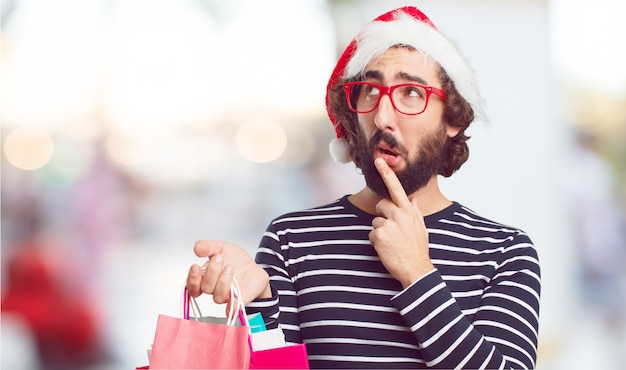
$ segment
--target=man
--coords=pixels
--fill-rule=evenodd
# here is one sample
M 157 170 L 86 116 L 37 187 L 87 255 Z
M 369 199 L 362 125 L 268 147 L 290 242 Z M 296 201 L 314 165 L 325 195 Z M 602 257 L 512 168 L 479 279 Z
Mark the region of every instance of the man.
M 366 188 L 324 206 L 282 216 L 272 221 L 262 239 L 254 262 L 242 248 L 222 241 L 199 241 L 194 249 L 197 256 L 209 258 L 203 274 L 198 264 L 191 267 L 186 284 L 192 296 L 209 293 L 217 303 L 226 303 L 233 275 L 239 280 L 249 312 L 261 312 L 269 328 L 281 326 L 289 343 L 306 343 L 312 368 L 534 368 L 536 359 L 540 282 L 540 271 L 536 251 L 525 232 L 485 219 L 443 195 L 439 189 L 437 175 L 450 176 L 469 156 L 464 132 L 476 115 L 483 117 L 482 102 L 468 66 L 453 45 L 443 37 L 426 16 L 414 7 L 405 7 L 384 14 L 365 27 L 342 54 L 328 84 L 327 107 L 338 137 L 330 144 L 334 159 L 344 162 L 351 160 L 364 172 Z

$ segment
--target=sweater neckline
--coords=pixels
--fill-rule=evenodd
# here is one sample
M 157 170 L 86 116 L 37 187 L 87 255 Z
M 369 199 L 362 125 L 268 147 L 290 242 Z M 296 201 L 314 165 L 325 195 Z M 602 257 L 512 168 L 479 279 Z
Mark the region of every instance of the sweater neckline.
M 376 216 L 360 209 L 349 201 L 348 198 L 351 194 L 347 194 L 339 199 L 339 203 L 347 210 L 356 215 L 360 218 L 370 223 Z M 453 213 L 461 208 L 461 206 L 457 201 L 452 201 L 452 204 L 439 211 L 424 217 L 424 221 L 427 225 L 438 220 L 446 218 Z

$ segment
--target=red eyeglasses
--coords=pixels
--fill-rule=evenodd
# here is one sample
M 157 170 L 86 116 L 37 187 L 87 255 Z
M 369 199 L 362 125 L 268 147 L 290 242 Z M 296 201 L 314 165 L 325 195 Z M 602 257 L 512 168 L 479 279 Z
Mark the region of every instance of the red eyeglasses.
M 415 83 L 394 85 L 395 86 L 385 86 L 365 81 L 344 83 L 344 87 L 349 107 L 353 112 L 360 113 L 367 113 L 371 112 L 377 108 L 383 95 L 388 95 L 395 110 L 406 115 L 417 115 L 423 113 L 426 109 L 431 94 L 435 95 L 445 102 L 446 95 L 444 90 L 434 87 Z

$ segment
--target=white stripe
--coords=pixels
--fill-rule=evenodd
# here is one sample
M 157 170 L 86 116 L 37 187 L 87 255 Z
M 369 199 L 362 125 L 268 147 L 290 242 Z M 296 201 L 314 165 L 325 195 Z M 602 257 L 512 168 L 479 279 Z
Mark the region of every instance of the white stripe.
M 533 360 L 533 359 L 531 355 L 526 351 L 522 348 L 513 343 L 504 340 L 500 338 L 492 337 L 485 336 L 486 340 L 490 341 L 491 343 L 504 345 L 510 348 L 512 348 L 521 353 L 525 355 L 528 359 L 531 364 Z M 507 357 L 508 361 L 511 361 L 516 363 L 524 367 L 523 363 L 516 359 L 509 357 Z
M 341 200 L 337 200 L 331 204 L 327 207 L 321 208 L 313 208 L 300 212 L 301 214 L 318 213 L 336 211 L 346 209 L 340 205 L 334 206 Z M 284 217 L 277 219 L 272 222 L 272 225 L 276 225 L 281 223 L 285 220 L 291 221 L 299 219 L 307 219 L 307 217 L 316 217 L 314 216 L 295 216 L 293 213 L 290 218 L 288 217 Z M 352 215 L 347 215 L 350 216 Z
M 538 293 L 533 289 L 525 285 L 518 283 L 514 281 L 504 281 L 498 284 L 500 285 L 511 286 L 516 287 L 525 291 L 533 296 L 539 301 L 540 297 Z
M 477 308 L 471 308 L 469 309 L 464 309 L 462 310 L 463 314 L 467 317 L 468 316 L 472 316 L 477 312 Z
M 511 270 L 500 272 L 502 273 L 497 274 L 492 278 L 493 280 L 497 279 L 501 277 L 509 277 L 514 276 L 520 274 L 524 274 L 529 276 L 536 280 L 536 281 L 540 283 L 540 277 L 536 273 L 532 271 L 527 269 L 522 269 L 524 270 L 520 270 L 510 271 Z
M 297 295 L 300 296 L 307 294 L 327 291 L 336 292 L 341 292 L 360 293 L 374 295 L 378 295 L 387 296 L 391 297 L 398 293 L 397 291 L 380 289 L 368 288 L 357 287 L 349 286 L 317 286 L 313 287 L 302 289 L 297 292 Z
M 512 311 L 500 307 L 494 306 L 488 305 L 490 306 L 480 306 L 477 311 L 483 312 L 492 311 L 503 313 L 518 320 L 518 321 L 522 323 L 533 332 L 534 335 L 537 336 L 537 331 L 531 324 L 518 314 Z
M 425 325 L 441 312 L 455 303 L 455 299 L 450 299 L 432 311 L 424 318 L 417 323 L 412 326 L 411 327 L 411 331 L 415 332 L 417 330 Z
M 429 346 L 444 335 L 449 329 L 461 320 L 464 316 L 460 315 L 440 329 L 438 332 L 433 335 L 427 340 L 422 343 L 423 347 L 427 347 Z
M 281 312 L 294 314 L 298 314 L 299 310 L 295 307 L 289 306 L 285 306 L 283 305 L 279 307 L 279 311 Z
M 375 278 L 373 277 L 386 278 L 391 278 L 391 274 L 387 273 L 366 272 L 353 270 L 327 269 L 319 269 L 321 270 L 307 271 L 298 274 L 294 277 L 296 281 L 302 278 L 323 275 L 329 275 L 352 276 L 368 277 Z
M 261 264 L 261 268 L 262 267 L 266 270 L 272 270 L 277 272 L 279 274 L 275 274 L 271 276 L 270 277 L 270 281 L 271 280 L 280 281 L 278 280 L 290 281 L 284 276 L 287 276 L 287 271 L 284 269 L 279 268 L 278 265 L 273 265 Z
M 287 217 L 281 218 L 275 221 L 274 224 L 277 224 L 285 222 L 298 221 L 321 220 L 324 219 L 354 218 L 357 218 L 358 216 L 354 214 L 332 214 L 328 215 L 321 215 L 299 216 Z M 337 209 L 341 209 L 343 207 L 334 207 Z
M 507 247 L 506 250 L 507 252 L 511 252 L 520 249 L 534 249 L 534 246 L 530 243 L 525 242 L 525 243 L 520 242 L 515 244 L 514 244 Z
M 266 254 L 277 257 L 280 261 L 284 261 L 284 257 L 283 255 L 278 253 L 272 249 L 264 247 L 259 247 L 257 250 L 257 254 L 264 253 L 262 254 Z
M 446 251 L 476 255 L 502 254 L 504 251 L 504 247 L 500 246 L 492 249 L 477 249 L 457 246 L 445 245 L 434 243 L 430 243 L 429 248 L 436 249 Z
M 420 359 L 401 357 L 378 357 L 356 356 L 329 355 L 308 355 L 309 360 L 320 361 L 332 361 L 355 362 L 384 363 L 399 363 L 403 362 L 418 363 L 423 364 L 424 360 Z
M 519 234 L 519 230 L 515 229 L 508 228 L 503 225 L 495 223 L 486 223 L 482 222 L 483 224 L 490 225 L 490 227 L 486 226 L 479 226 L 470 224 L 465 222 L 461 222 L 443 219 L 437 221 L 441 223 L 463 227 L 468 229 L 485 231 L 490 232 L 503 232 L 510 233 Z M 467 217 L 465 217 L 461 214 L 455 213 L 463 218 L 467 218 L 475 222 L 481 222 L 481 221 Z
M 267 237 L 272 239 L 276 241 L 279 241 L 279 239 L 277 235 L 273 233 L 265 231 L 263 234 L 263 237 Z
M 518 330 L 514 328 L 504 324 L 503 323 L 490 320 L 478 320 L 473 323 L 475 326 L 479 325 L 483 325 L 492 327 L 496 327 L 507 331 L 523 339 L 532 347 L 535 352 L 538 350 L 532 340 Z
M 535 258 L 530 256 L 524 255 L 520 255 L 518 256 L 514 256 L 503 261 L 500 265 L 501 268 L 511 263 L 517 262 L 520 261 L 526 261 L 530 262 L 534 264 L 538 264 L 538 260 Z
M 451 292 L 452 296 L 456 299 L 457 298 L 466 298 L 480 296 L 484 293 L 482 289 L 478 290 L 465 291 L 457 292 Z
M 280 323 L 280 327 L 283 331 L 287 331 L 300 332 L 300 328 L 298 325 L 294 325 L 282 323 Z
M 288 228 L 278 231 L 277 234 L 279 236 L 287 234 L 302 234 L 306 233 L 329 232 L 345 231 L 362 230 L 371 231 L 373 227 L 369 226 L 361 226 L 358 225 L 354 226 L 340 226 L 320 227 L 298 228 Z
M 519 360 L 509 356 L 503 356 L 503 359 L 508 362 L 513 362 L 519 365 L 521 369 L 528 370 L 528 367 L 520 361 Z
M 518 229 L 507 227 L 506 225 L 483 218 L 471 210 L 463 206 L 460 207 L 468 213 L 455 212 L 454 215 L 455 215 L 478 224 L 491 225 L 495 227 L 502 227 L 506 228 L 505 230 L 518 235 L 527 235 L 523 231 Z
M 345 320 L 315 320 L 299 324 L 300 328 L 321 327 L 331 327 L 335 326 L 342 327 L 352 327 L 374 329 L 390 330 L 391 331 L 407 332 L 410 330 L 406 326 L 398 325 L 393 325 L 380 323 L 370 322 L 355 321 Z
M 481 237 L 477 237 L 466 235 L 460 233 L 447 230 L 439 229 L 427 228 L 428 232 L 431 234 L 436 234 L 448 236 L 453 237 L 460 240 L 476 242 L 485 242 L 493 244 L 503 243 L 509 241 L 513 240 L 513 236 L 508 236 L 504 238 L 497 238 L 485 236 Z
M 291 265 L 305 261 L 330 260 L 328 261 L 337 260 L 343 260 L 366 261 L 380 261 L 380 258 L 377 256 L 364 256 L 360 255 L 340 254 L 321 254 L 319 255 L 305 255 L 301 257 L 293 259 L 289 259 L 289 264 Z
M 287 245 L 281 245 L 281 250 L 286 250 L 291 247 L 297 248 L 300 247 L 313 247 L 323 245 L 321 246 L 332 245 L 372 245 L 368 240 L 341 239 L 337 240 L 329 240 L 323 239 L 325 240 L 319 240 L 308 242 L 291 242 Z
M 477 267 L 489 266 L 496 268 L 498 265 L 496 261 L 477 261 L 473 262 L 461 261 L 446 260 L 436 259 L 431 259 L 431 262 L 436 265 L 451 266 Z
M 446 275 L 442 275 L 442 279 L 446 281 L 465 281 L 474 282 L 477 280 L 481 280 L 487 282 L 489 282 L 491 278 L 488 277 L 483 275 L 474 275 L 460 276 Z
M 481 338 L 472 349 L 465 357 L 465 358 L 458 363 L 456 367 L 456 368 L 460 369 L 464 368 L 467 363 L 473 356 L 478 350 L 484 341 L 484 340 L 485 339 Z M 493 352 L 493 347 L 492 349 L 492 354 Z
M 510 295 L 506 295 L 501 293 L 486 293 L 483 298 L 494 297 L 496 297 L 504 299 L 517 304 L 518 305 L 524 308 L 530 313 L 538 320 L 538 314 L 533 307 L 532 307 L 524 301 L 516 297 Z
M 473 327 L 469 326 L 464 333 L 451 344 L 452 345 L 437 357 L 431 361 L 426 362 L 427 365 L 431 367 L 441 362 L 442 361 L 453 352 L 464 339 L 468 336 L 472 329 L 472 328 Z
M 386 341 L 378 340 L 370 340 L 354 338 L 316 338 L 314 339 L 307 339 L 306 342 L 307 344 L 312 343 L 335 344 L 345 344 L 366 345 L 381 346 L 385 347 L 387 346 L 417 350 L 420 350 L 419 346 L 401 342 Z
M 493 357 L 493 356 L 495 353 L 495 346 L 493 346 L 491 350 L 489 355 L 481 365 L 479 368 L 480 369 L 486 369 L 488 364 Z M 499 369 L 502 370 L 504 367 L 504 361 L 502 361 Z M 481 338 L 481 344 L 484 339 L 483 338 L 485 337 Z
M 264 301 L 252 301 L 247 304 L 246 307 L 257 308 L 264 308 L 271 307 L 277 304 L 278 304 L 278 298 L 274 299 L 276 300 Z
M 410 312 L 416 307 L 432 296 L 439 291 L 445 288 L 445 284 L 446 283 L 442 282 L 440 283 L 423 294 L 416 300 L 414 301 L 409 305 L 400 311 L 401 315 L 405 315 Z M 396 298 L 395 296 L 394 299 Z
M 363 311 L 386 312 L 399 312 L 396 308 L 392 307 L 378 306 L 374 305 L 354 304 L 347 303 L 343 302 L 321 302 L 323 303 L 318 303 L 300 306 L 299 311 L 300 312 L 311 310 L 320 309 L 318 310 L 336 308 L 356 310 Z

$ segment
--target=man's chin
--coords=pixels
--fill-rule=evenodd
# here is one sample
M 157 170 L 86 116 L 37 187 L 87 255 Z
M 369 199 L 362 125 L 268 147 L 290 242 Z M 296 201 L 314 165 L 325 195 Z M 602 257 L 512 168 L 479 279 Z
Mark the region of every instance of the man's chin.
M 390 198 L 390 194 L 387 187 L 382 178 L 378 173 L 374 174 L 372 172 L 371 176 L 365 176 L 366 185 L 369 189 L 379 196 L 386 198 Z

